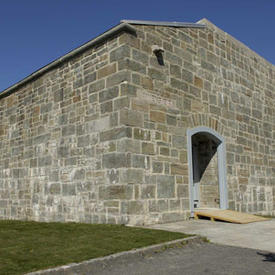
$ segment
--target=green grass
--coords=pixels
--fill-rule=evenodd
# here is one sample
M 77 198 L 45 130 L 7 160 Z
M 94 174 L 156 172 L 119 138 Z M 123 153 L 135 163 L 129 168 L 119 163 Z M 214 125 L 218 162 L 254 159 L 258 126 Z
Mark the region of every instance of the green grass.
M 97 225 L 73 223 L 46 223 L 32 222 L 10 221 L 0 221 L 0 274 L 20 274 L 75 262 L 79 262 L 90 259 L 104 256 L 119 252 L 133 249 L 186 237 L 189 235 L 164 231 L 122 226 L 123 225 Z

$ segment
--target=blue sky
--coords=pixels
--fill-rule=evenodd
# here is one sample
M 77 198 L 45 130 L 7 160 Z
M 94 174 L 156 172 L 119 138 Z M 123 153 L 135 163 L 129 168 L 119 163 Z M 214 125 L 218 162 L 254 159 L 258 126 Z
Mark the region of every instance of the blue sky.
M 38 69 L 100 34 L 113 26 L 118 24 L 121 19 L 129 19 L 167 21 L 195 22 L 205 17 L 264 57 L 271 63 L 275 65 L 275 15 L 275 0 L 269 0 L 157 0 L 140 0 L 136 1 L 126 0 L 49 0 L 45 1 L 39 0 L 1 0 L 0 5 L 0 92 L 14 84 Z

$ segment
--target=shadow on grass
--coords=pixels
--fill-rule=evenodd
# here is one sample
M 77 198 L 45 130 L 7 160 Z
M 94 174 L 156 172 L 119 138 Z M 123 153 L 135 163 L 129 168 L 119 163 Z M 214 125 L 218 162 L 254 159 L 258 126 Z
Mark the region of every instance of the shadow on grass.
M 263 261 L 268 262 L 275 262 L 275 253 L 267 253 L 257 252 L 257 254 L 262 256 L 264 257 Z

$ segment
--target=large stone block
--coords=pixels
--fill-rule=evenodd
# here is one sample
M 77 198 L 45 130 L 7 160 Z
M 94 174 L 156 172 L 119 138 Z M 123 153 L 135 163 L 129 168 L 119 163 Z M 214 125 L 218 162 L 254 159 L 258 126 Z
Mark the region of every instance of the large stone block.
M 146 156 L 142 155 L 138 155 L 134 154 L 132 156 L 132 167 L 136 168 L 140 168 L 149 169 L 150 165 L 150 158 Z
M 142 185 L 141 188 L 141 198 L 144 199 L 152 199 L 156 198 L 156 186 L 154 185 Z
M 112 87 L 102 91 L 99 94 L 99 102 L 102 102 L 113 99 L 114 98 L 118 97 L 119 93 L 119 89 L 116 85 L 115 87 Z
M 52 163 L 52 157 L 50 156 L 44 156 L 46 157 L 42 157 L 38 158 L 38 166 L 41 167 L 46 166 L 50 166 Z
M 151 134 L 149 130 L 145 130 L 140 128 L 134 128 L 134 137 L 135 139 L 144 140 L 149 140 L 147 141 L 151 140 Z
M 69 147 L 65 146 L 59 146 L 61 147 L 57 147 L 57 158 L 64 158 L 69 156 Z
M 93 72 L 93 73 L 86 75 L 84 79 L 84 84 L 87 84 L 95 81 L 96 79 L 96 72 Z
M 137 61 L 143 63 L 141 64 L 147 65 L 149 60 L 148 55 L 138 50 L 134 49 L 133 48 L 132 55 L 133 59 Z
M 188 85 L 184 82 L 174 78 L 171 78 L 171 87 L 176 89 L 184 91 L 188 91 Z
M 128 152 L 137 153 L 141 153 L 141 146 L 140 141 L 136 140 L 128 139 L 122 139 L 117 142 L 117 150 L 120 152 Z
M 106 186 L 99 186 L 99 191 L 98 195 L 100 200 L 131 200 L 133 197 L 133 185 L 110 185 Z
M 182 149 L 186 147 L 185 141 L 186 142 L 184 137 L 182 136 L 172 136 L 172 143 L 173 147 L 180 149 Z
M 132 129 L 129 127 L 119 127 L 121 128 L 116 128 L 102 132 L 100 134 L 100 141 L 105 141 L 119 139 L 127 137 L 128 138 L 132 137 Z
M 105 102 L 101 104 L 100 103 L 100 108 L 101 114 L 103 114 L 113 112 L 113 103 L 112 101 L 109 101 Z
M 127 58 L 128 59 L 123 60 L 118 63 L 118 69 L 121 70 L 125 69 L 128 70 L 137 72 L 142 74 L 146 74 L 146 66 L 138 62 L 131 60 Z
M 105 88 L 105 80 L 101 79 L 102 80 L 99 80 L 89 85 L 89 93 L 93 93 L 101 90 Z
M 135 111 L 126 109 L 122 109 L 120 112 L 120 124 L 126 125 L 128 126 L 132 126 L 143 127 L 143 117 L 142 113 Z
M 51 136 L 51 135 L 52 134 L 48 133 L 46 134 L 45 134 L 38 136 L 33 139 L 33 144 L 35 145 L 44 143 L 44 144 L 48 142 L 50 140 Z
M 75 196 L 76 194 L 76 188 L 75 184 L 71 184 L 67 183 L 68 184 L 62 184 L 62 195 L 65 196 Z
M 150 111 L 150 120 L 155 122 L 164 123 L 166 122 L 166 116 L 164 112 L 154 111 Z
M 175 196 L 175 180 L 174 176 L 162 175 L 158 175 L 157 178 L 157 197 L 160 198 L 174 198 Z
M 73 181 L 77 181 L 86 179 L 85 178 L 85 176 L 86 172 L 85 169 L 75 169 L 73 172 Z
M 110 153 L 108 154 L 104 154 L 102 158 L 102 166 L 105 168 L 117 168 L 126 167 L 130 167 L 131 164 L 130 155 L 126 153 Z
M 106 66 L 98 70 L 98 79 L 105 77 L 116 72 L 116 63 L 112 63 L 112 64 Z
M 155 147 L 154 143 L 143 142 L 142 145 L 142 154 L 147 155 L 154 155 L 155 153 Z
M 80 147 L 86 147 L 92 144 L 90 142 L 90 136 L 88 135 L 84 135 L 86 136 L 82 136 L 78 137 L 77 142 L 77 146 Z
M 150 78 L 163 81 L 166 81 L 166 75 L 162 72 L 153 68 L 149 68 L 148 70 L 148 74 Z
M 162 173 L 163 171 L 163 164 L 162 162 L 154 161 L 152 165 L 153 171 L 153 173 Z
M 94 120 L 86 124 L 87 126 L 87 131 L 90 132 L 100 132 L 108 129 L 109 127 L 110 129 L 110 120 L 109 116 L 104 116 L 104 117 Z
M 74 135 L 75 133 L 75 131 L 76 129 L 74 124 L 70 124 L 72 125 L 67 125 L 62 128 L 62 136 L 67 136 Z
M 60 195 L 61 193 L 61 184 L 59 183 L 52 183 L 49 187 L 49 194 L 54 195 Z
M 182 69 L 182 79 L 187 82 L 189 83 L 193 83 L 193 74 L 190 72 L 184 69 Z
M 122 214 L 135 215 L 140 215 L 145 213 L 145 206 L 143 202 L 144 201 L 123 201 L 121 204 L 121 210 Z
M 127 45 L 123 45 L 110 52 L 110 62 L 112 62 L 120 60 L 126 57 L 130 57 L 130 47 Z
M 163 212 L 168 211 L 168 200 L 166 199 L 162 199 L 160 200 L 149 200 L 149 212 L 155 212 L 159 213 Z
M 130 72 L 125 70 L 118 72 L 109 76 L 106 81 L 107 85 L 107 87 L 112 87 L 116 85 L 121 84 L 123 82 L 129 82 L 131 78 Z
M 120 182 L 123 183 L 135 183 L 133 184 L 143 183 L 143 181 L 144 173 L 142 169 L 127 169 L 125 170 L 121 170 L 120 173 Z
M 172 164 L 171 165 L 171 174 L 174 175 L 179 175 L 188 176 L 188 165 Z
M 185 213 L 171 212 L 167 213 L 163 213 L 162 217 L 162 221 L 163 223 L 167 223 L 179 221 L 187 219 L 186 218 Z

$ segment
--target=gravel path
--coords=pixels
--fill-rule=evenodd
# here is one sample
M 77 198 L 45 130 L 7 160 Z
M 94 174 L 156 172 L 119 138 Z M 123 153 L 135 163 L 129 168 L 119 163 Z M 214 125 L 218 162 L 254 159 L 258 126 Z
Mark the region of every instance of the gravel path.
M 114 275 L 131 274 L 140 274 L 144 275 L 149 274 L 167 274 L 172 275 L 177 274 L 190 274 L 194 275 L 199 274 L 209 274 L 213 275 L 232 274 L 258 274 L 275 274 L 275 254 L 266 252 L 262 252 L 258 250 L 205 243 L 200 244 L 195 244 L 180 248 L 173 248 L 154 254 L 143 256 L 140 255 L 134 258 L 112 261 L 114 262 L 109 262 L 107 266 L 93 270 L 91 274 L 96 274 L 105 275 L 110 274 Z

